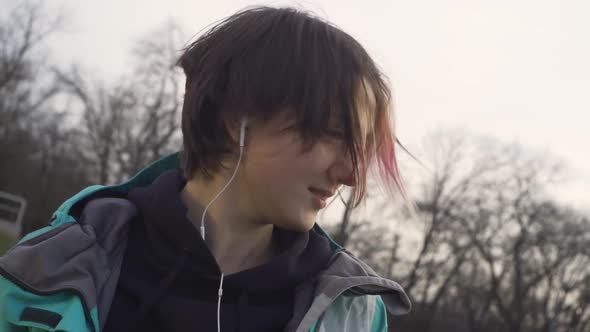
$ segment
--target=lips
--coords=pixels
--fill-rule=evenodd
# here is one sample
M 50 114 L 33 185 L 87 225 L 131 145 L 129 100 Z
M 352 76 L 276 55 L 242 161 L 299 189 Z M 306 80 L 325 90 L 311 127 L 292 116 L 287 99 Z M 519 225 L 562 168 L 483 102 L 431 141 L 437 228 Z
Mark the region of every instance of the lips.
M 334 196 L 334 192 L 332 191 L 321 189 L 313 187 L 311 187 L 310 186 L 309 191 L 316 195 L 320 198 L 325 200 L 333 196 Z
M 327 206 L 327 202 L 329 198 L 329 197 L 333 196 L 333 192 L 326 190 L 310 187 L 309 190 L 313 197 L 312 203 L 313 202 L 314 207 L 319 210 L 324 208 Z

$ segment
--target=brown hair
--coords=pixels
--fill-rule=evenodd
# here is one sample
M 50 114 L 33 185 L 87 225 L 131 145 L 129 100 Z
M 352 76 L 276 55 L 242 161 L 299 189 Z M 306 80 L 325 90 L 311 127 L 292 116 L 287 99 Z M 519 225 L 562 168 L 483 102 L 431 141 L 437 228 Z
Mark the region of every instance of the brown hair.
M 351 36 L 329 23 L 309 13 L 293 8 L 254 7 L 234 14 L 214 26 L 186 48 L 178 63 L 186 73 L 186 90 L 182 114 L 183 149 L 182 154 L 182 166 L 186 177 L 190 180 L 196 173 L 209 177 L 220 169 L 222 158 L 233 151 L 234 144 L 226 126 L 226 121 L 239 119 L 243 114 L 267 121 L 283 109 L 293 110 L 296 124 L 293 129 L 300 133 L 308 148 L 320 139 L 330 135 L 337 135 L 346 142 L 354 167 L 355 205 L 361 202 L 365 192 L 367 167 L 375 160 L 386 187 L 404 195 L 395 155 L 395 137 L 391 118 L 390 91 L 384 76 L 362 46 Z M 362 136 L 360 121 L 368 115 L 370 119 L 372 134 L 366 143 Z M 340 127 L 335 130 L 328 125 L 335 119 Z

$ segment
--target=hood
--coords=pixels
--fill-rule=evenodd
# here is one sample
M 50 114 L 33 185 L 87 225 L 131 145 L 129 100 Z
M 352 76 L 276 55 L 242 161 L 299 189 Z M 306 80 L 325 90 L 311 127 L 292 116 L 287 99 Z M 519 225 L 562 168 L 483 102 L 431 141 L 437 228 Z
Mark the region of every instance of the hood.
M 145 238 L 149 241 L 149 245 L 141 245 L 142 255 L 153 257 L 149 263 L 165 271 L 170 269 L 184 252 L 189 252 L 190 256 L 186 263 L 186 273 L 194 274 L 193 279 L 209 275 L 217 278 L 221 272 L 214 257 L 195 226 L 187 216 L 188 210 L 181 197 L 181 192 L 187 182 L 179 168 L 162 172 L 149 186 L 131 189 L 127 198 L 138 208 L 141 219 L 139 226 Z M 294 287 L 303 281 L 316 275 L 325 268 L 332 255 L 332 251 L 328 240 L 315 232 L 294 232 L 275 227 L 272 234 L 276 253 L 271 260 L 261 265 L 227 276 L 224 281 L 226 285 L 253 291 L 268 291 Z M 189 285 L 194 288 L 194 281 Z

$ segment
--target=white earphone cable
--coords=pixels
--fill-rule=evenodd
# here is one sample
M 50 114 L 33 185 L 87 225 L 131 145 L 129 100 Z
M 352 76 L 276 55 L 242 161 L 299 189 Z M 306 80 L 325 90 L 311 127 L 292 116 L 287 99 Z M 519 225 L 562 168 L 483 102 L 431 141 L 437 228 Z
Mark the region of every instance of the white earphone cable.
M 217 313 L 217 331 L 220 332 L 220 307 L 221 299 L 223 291 L 223 284 L 224 274 L 222 273 L 221 275 L 220 284 L 218 292 L 218 296 Z
M 243 147 L 240 147 L 240 151 L 239 156 L 236 167 L 231 177 L 224 187 L 222 189 L 209 203 L 204 210 L 203 214 L 202 214 L 200 230 L 203 240 L 205 240 L 205 231 L 204 220 L 208 209 L 220 196 L 227 188 L 231 183 L 235 177 L 238 171 L 240 163 L 242 158 L 243 152 Z
M 226 184 L 221 190 L 208 204 L 205 208 L 202 215 L 201 222 L 200 231 L 203 241 L 205 241 L 205 231 L 204 220 L 208 209 L 220 196 L 228 187 L 234 179 L 239 169 L 239 168 L 243 154 L 245 143 L 245 131 L 247 123 L 247 117 L 242 120 L 240 131 L 240 146 L 239 157 L 236 166 L 232 175 Z M 223 271 L 221 274 L 220 283 L 218 291 L 217 318 L 217 331 L 220 332 L 220 308 L 221 300 L 223 292 L 223 282 L 224 276 Z

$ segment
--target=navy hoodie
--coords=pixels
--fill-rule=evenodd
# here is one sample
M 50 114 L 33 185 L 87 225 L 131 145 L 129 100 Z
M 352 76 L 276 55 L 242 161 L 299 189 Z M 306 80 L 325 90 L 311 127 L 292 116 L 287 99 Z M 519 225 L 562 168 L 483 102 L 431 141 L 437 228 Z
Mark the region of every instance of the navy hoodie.
M 117 288 L 104 331 L 217 331 L 217 299 L 221 271 L 195 226 L 186 217 L 187 209 L 180 197 L 180 193 L 186 182 L 179 170 L 171 170 L 162 174 L 148 187 L 132 189 L 126 198 L 137 206 L 140 212 L 138 216 L 131 224 L 129 239 Z M 248 331 L 281 331 L 291 318 L 295 287 L 304 282 L 308 282 L 327 266 L 331 253 L 328 240 L 314 232 L 291 232 L 274 227 L 273 240 L 277 249 L 276 255 L 265 264 L 224 277 L 221 307 L 221 331 L 243 332 Z

